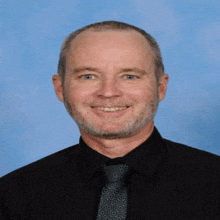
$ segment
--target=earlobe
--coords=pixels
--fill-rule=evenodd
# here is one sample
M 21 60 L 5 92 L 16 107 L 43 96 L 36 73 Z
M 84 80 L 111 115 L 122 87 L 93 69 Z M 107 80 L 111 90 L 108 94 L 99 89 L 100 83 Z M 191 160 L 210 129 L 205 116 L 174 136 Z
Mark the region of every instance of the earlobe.
M 58 99 L 62 102 L 64 101 L 63 94 L 63 90 L 62 81 L 59 75 L 56 74 L 52 76 L 52 81 L 54 86 L 54 90 L 56 94 Z
M 169 78 L 168 74 L 163 74 L 160 79 L 159 86 L 158 85 L 159 93 L 159 101 L 162 101 L 165 97 L 167 89 L 167 84 L 169 80 Z

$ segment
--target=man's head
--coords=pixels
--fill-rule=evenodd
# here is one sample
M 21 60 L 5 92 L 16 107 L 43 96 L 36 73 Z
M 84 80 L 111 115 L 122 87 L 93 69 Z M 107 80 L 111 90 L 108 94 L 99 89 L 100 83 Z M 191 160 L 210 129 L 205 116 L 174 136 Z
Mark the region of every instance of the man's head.
M 107 28 L 95 28 L 91 27 L 79 32 L 74 36 L 67 38 L 62 49 L 65 53 L 61 54 L 61 58 L 59 64 L 60 75 L 55 75 L 53 79 L 55 90 L 59 99 L 64 103 L 68 112 L 74 119 L 79 127 L 82 135 L 85 134 L 96 137 L 107 139 L 112 139 L 129 137 L 145 130 L 153 124 L 153 119 L 157 109 L 158 103 L 164 98 L 166 90 L 166 84 L 168 80 L 168 76 L 163 73 L 162 58 L 159 59 L 161 63 L 159 66 L 155 65 L 156 55 L 151 43 L 146 40 L 146 36 L 133 28 L 110 29 L 107 24 Z M 119 27 L 119 23 L 112 23 Z M 156 43 L 154 43 L 159 50 L 159 49 Z
M 133 30 L 138 32 L 143 35 L 150 45 L 152 50 L 154 53 L 155 72 L 157 79 L 157 81 L 164 72 L 164 67 L 161 54 L 159 47 L 159 46 L 154 38 L 143 30 L 135 26 L 121 22 L 115 21 L 105 21 L 103 22 L 95 23 L 84 27 L 80 29 L 79 29 L 67 36 L 62 45 L 58 65 L 58 73 L 61 77 L 62 81 L 63 81 L 65 76 L 66 62 L 66 57 L 70 48 L 71 44 L 72 41 L 81 33 L 87 30 L 102 31 L 109 30 L 126 31 Z

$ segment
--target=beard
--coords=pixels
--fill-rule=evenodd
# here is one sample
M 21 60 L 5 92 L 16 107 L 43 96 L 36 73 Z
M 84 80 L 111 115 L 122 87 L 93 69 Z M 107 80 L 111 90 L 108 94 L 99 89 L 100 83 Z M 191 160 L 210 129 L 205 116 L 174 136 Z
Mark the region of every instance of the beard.
M 64 104 L 67 111 L 72 118 L 73 118 L 77 125 L 80 131 L 83 131 L 89 135 L 104 139 L 116 139 L 130 137 L 137 133 L 150 122 L 153 120 L 156 114 L 158 108 L 159 102 L 159 96 L 157 92 L 149 102 L 147 108 L 143 109 L 137 118 L 132 118 L 130 121 L 126 122 L 122 129 L 117 131 L 110 131 L 102 129 L 93 123 L 87 118 L 83 117 L 81 113 L 79 112 L 73 104 L 71 104 L 65 94 L 63 94 L 64 98 Z M 145 111 L 149 111 L 148 115 Z

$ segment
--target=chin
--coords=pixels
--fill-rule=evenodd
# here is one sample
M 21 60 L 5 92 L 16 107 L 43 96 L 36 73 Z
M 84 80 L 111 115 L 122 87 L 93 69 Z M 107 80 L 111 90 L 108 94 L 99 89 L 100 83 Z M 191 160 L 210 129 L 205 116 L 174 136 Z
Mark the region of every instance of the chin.
M 127 133 L 121 132 L 115 133 L 117 132 L 112 133 L 114 132 L 110 133 L 111 132 L 107 133 L 99 133 L 91 132 L 90 134 L 96 137 L 104 139 L 110 139 L 108 140 L 113 139 L 117 139 L 129 137 L 133 135 L 132 133 Z
M 93 128 L 86 126 L 80 126 L 80 130 L 87 134 L 98 138 L 107 139 L 117 139 L 130 137 L 134 135 L 140 131 L 140 129 L 126 129 L 128 130 L 122 129 L 113 129 L 111 126 L 111 129 L 103 129 L 101 130 L 100 128 L 96 129 L 93 126 Z

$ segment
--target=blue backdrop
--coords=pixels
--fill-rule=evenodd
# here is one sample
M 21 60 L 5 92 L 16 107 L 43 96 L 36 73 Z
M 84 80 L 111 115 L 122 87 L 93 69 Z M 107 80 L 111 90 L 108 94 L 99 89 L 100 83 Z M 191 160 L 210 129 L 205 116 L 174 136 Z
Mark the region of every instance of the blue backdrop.
M 182 1 L 170 0 L 123 0 L 119 1 L 113 0 L 109 1 L 87 0 L 68 0 L 64 1 L 54 0 L 39 0 L 35 1 L 19 0 L 9 0 L 0 2 L 1 38 L 0 64 L 1 80 L 0 90 L 1 110 L 1 163 L 0 172 L 1 176 L 11 171 L 69 146 L 78 143 L 79 133 L 76 125 L 68 115 L 63 105 L 56 99 L 51 81 L 52 74 L 56 73 L 60 46 L 66 35 L 84 25 L 105 20 L 117 20 L 132 24 L 144 29 L 157 39 L 161 48 L 166 71 L 170 77 L 166 99 L 160 104 L 158 113 L 155 122 L 163 137 L 220 155 L 220 72 L 220 0 L 186 0 Z

